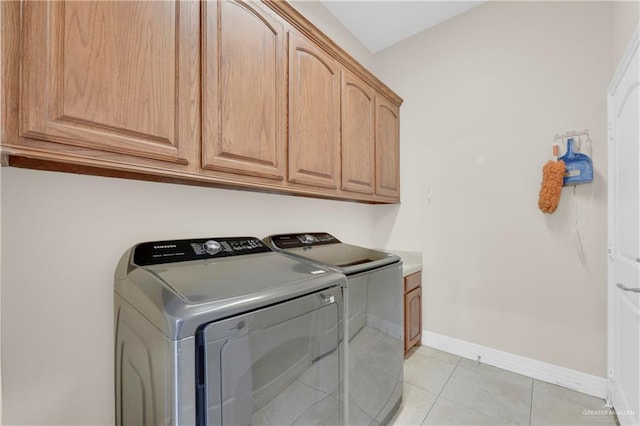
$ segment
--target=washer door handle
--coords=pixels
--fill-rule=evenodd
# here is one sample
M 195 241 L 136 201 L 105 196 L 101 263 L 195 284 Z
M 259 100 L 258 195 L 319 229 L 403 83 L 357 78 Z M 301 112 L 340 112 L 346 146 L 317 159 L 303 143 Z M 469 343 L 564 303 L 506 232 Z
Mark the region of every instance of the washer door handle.
M 628 287 L 621 283 L 617 283 L 617 287 L 625 291 L 640 293 L 640 288 L 634 288 Z

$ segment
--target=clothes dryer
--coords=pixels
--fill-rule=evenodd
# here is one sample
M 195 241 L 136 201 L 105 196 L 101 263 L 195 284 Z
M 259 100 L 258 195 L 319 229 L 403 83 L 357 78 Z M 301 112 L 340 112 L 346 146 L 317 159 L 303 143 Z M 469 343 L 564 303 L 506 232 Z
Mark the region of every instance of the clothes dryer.
M 141 243 L 126 251 L 117 267 L 114 288 L 115 338 L 115 392 L 117 425 L 181 425 L 316 424 L 331 425 L 344 423 L 343 399 L 344 391 L 343 371 L 342 322 L 343 302 L 341 289 L 347 282 L 343 275 L 272 251 L 256 237 L 202 238 Z
M 304 260 L 315 266 L 347 275 L 347 283 L 343 290 L 345 312 L 344 333 L 349 338 L 345 350 L 347 360 L 345 372 L 346 390 L 349 398 L 345 408 L 348 425 L 388 424 L 402 402 L 404 346 L 404 318 L 402 264 L 398 256 L 384 252 L 344 243 L 326 232 L 313 233 L 282 234 L 269 236 L 263 240 L 275 250 L 294 258 Z

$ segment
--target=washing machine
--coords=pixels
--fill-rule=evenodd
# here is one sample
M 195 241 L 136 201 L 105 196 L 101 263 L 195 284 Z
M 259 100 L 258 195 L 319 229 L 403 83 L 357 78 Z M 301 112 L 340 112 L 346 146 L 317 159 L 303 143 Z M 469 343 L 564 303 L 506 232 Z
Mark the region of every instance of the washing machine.
M 277 251 L 296 259 L 304 260 L 311 265 L 347 275 L 347 285 L 343 289 L 344 309 L 344 335 L 348 337 L 345 349 L 347 361 L 345 365 L 345 390 L 349 398 L 345 400 L 345 416 L 349 425 L 388 424 L 402 402 L 404 346 L 404 315 L 402 266 L 401 259 L 395 255 L 342 242 L 327 232 L 270 235 L 264 242 Z
M 227 237 L 158 241 L 138 244 L 126 251 L 116 268 L 114 288 L 115 364 L 116 425 L 242 425 L 341 424 L 345 423 L 344 392 L 343 299 L 341 288 L 347 284 L 344 275 L 274 252 L 256 237 Z

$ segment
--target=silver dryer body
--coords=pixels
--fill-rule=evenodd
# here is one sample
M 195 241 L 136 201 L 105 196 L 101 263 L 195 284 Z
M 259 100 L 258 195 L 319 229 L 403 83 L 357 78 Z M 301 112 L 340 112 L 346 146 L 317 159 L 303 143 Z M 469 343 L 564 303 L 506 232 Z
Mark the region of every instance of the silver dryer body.
M 307 233 L 272 235 L 264 240 L 270 247 L 293 258 L 303 260 L 315 266 L 324 268 L 347 275 L 347 286 L 343 289 L 345 328 L 344 333 L 348 335 L 346 348 L 345 379 L 349 404 L 344 405 L 348 425 L 372 424 L 388 424 L 402 402 L 403 385 L 404 337 L 404 317 L 402 263 L 399 257 L 388 253 L 343 243 L 328 233 Z
M 126 251 L 117 267 L 114 288 L 116 425 L 230 425 L 259 423 L 265 421 L 291 425 L 295 420 L 330 425 L 344 423 L 343 400 L 344 395 L 342 329 L 342 296 L 340 288 L 347 282 L 344 276 L 274 253 L 253 237 L 163 241 L 139 244 Z M 286 412 L 288 394 L 298 394 L 302 387 L 308 394 L 308 406 L 298 406 L 299 413 Z

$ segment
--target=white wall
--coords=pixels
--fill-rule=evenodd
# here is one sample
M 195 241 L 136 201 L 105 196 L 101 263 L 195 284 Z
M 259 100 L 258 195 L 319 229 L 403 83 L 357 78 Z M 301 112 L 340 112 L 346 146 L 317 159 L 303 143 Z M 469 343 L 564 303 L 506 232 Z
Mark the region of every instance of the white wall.
M 585 2 L 489 2 L 377 54 L 380 76 L 405 99 L 401 112 L 401 161 L 402 205 L 376 207 L 378 245 L 423 251 L 424 255 L 424 328 L 433 332 L 603 377 L 606 361 L 606 90 L 609 78 L 609 4 Z M 594 183 L 577 189 L 575 200 L 571 189 L 564 189 L 558 212 L 547 216 L 537 209 L 542 167 L 550 157 L 554 134 L 589 128 L 593 143 Z M 580 262 L 573 235 L 576 201 L 586 261 Z

